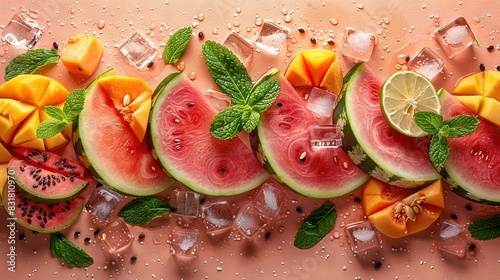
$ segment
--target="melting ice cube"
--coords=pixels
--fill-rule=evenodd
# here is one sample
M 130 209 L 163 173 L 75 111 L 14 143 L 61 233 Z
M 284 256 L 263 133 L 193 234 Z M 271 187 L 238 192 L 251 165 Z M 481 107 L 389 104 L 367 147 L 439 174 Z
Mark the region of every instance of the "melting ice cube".
M 221 111 L 231 105 L 231 100 L 229 96 L 223 93 L 210 89 L 208 89 L 205 94 L 205 96 L 209 101 L 214 108 L 218 111 Z
M 229 203 L 226 201 L 221 201 L 219 202 L 209 203 L 202 205 L 202 215 L 208 233 L 210 233 L 225 229 L 230 227 L 233 221 L 233 216 L 230 209 Z
M 41 36 L 43 31 L 35 21 L 30 18 L 24 13 L 15 14 L 3 30 L 2 35 L 2 39 L 16 46 L 29 49 L 33 48 L 38 41 Z
M 444 25 L 435 32 L 436 39 L 450 59 L 455 55 L 461 52 L 473 44 L 475 37 L 468 24 L 464 17 L 458 17 L 448 23 Z
M 111 255 L 115 255 L 124 251 L 128 248 L 132 241 L 134 237 L 130 231 L 127 225 L 123 220 L 119 218 L 102 230 L 101 236 L 100 238 L 104 246 L 108 251 Z
M 173 214 L 187 217 L 192 218 L 196 218 L 199 213 L 200 195 L 192 191 L 183 189 L 173 189 L 171 196 L 171 205 L 173 210 L 172 212 Z
M 467 249 L 466 234 L 465 236 L 464 228 L 458 224 L 452 221 L 443 221 L 439 234 L 439 237 L 437 243 L 437 248 L 442 251 L 452 254 L 459 257 L 465 257 Z
M 186 229 L 176 228 L 172 230 L 170 246 L 170 252 L 172 255 L 193 258 L 197 257 L 198 251 L 198 237 L 199 235 L 197 230 L 193 229 Z
M 444 65 L 444 61 L 436 54 L 432 50 L 427 47 L 423 47 L 408 63 L 408 67 L 412 70 L 420 73 L 427 77 L 430 81 L 438 74 L 442 71 Z
M 251 203 L 247 203 L 241 207 L 238 213 L 234 222 L 235 227 L 244 235 L 250 238 L 254 236 L 259 232 L 265 227 L 267 223 L 267 219 L 257 211 Z
M 307 100 L 306 107 L 312 112 L 320 116 L 328 117 L 332 116 L 333 111 L 337 101 L 337 95 L 317 87 L 313 87 Z
M 323 148 L 336 148 L 342 145 L 342 132 L 340 126 L 336 125 L 313 125 L 309 127 L 309 134 L 311 147 L 316 149 Z
M 265 20 L 262 25 L 260 32 L 255 42 L 260 48 L 265 49 L 272 53 L 276 54 L 280 52 L 282 48 L 290 34 L 290 30 L 276 24 L 269 20 Z
M 356 31 L 352 28 L 348 28 L 345 30 L 343 42 L 342 55 L 350 57 L 358 61 L 368 61 L 371 56 L 375 46 L 375 38 L 373 35 Z
M 360 221 L 346 225 L 345 231 L 348 241 L 351 245 L 352 251 L 357 254 L 364 253 L 373 252 L 373 251 L 377 252 L 381 249 L 382 243 L 380 236 L 378 232 L 373 226 L 371 222 L 367 221 Z
M 109 217 L 116 206 L 122 199 L 122 195 L 110 188 L 105 186 L 100 187 L 96 188 L 89 198 L 84 208 L 102 222 L 107 223 Z
M 156 48 L 153 43 L 148 40 L 143 36 L 140 33 L 136 32 L 119 47 L 120 52 L 126 57 L 131 65 L 138 69 L 142 69 L 150 63 L 154 58 L 158 52 Z
M 274 186 L 273 183 L 265 182 L 261 187 L 257 195 L 254 200 L 254 205 L 261 213 L 269 215 L 274 217 L 278 216 L 281 208 L 286 198 L 286 193 L 282 187 L 278 186 Z
M 225 40 L 223 44 L 225 46 L 230 50 L 239 58 L 241 62 L 245 62 L 253 52 L 253 46 L 241 36 L 234 32 L 231 32 Z

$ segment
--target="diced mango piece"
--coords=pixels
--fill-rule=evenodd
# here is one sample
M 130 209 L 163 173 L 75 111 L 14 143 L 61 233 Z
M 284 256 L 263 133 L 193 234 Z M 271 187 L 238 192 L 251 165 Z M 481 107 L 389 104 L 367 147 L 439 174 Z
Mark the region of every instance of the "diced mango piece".
M 36 107 L 30 105 L 24 104 L 20 101 L 9 99 L 0 99 L 0 114 L 8 118 L 11 125 L 17 125 L 36 109 Z
M 37 139 L 36 134 L 36 129 L 38 126 L 40 122 L 39 114 L 36 112 L 28 116 L 25 120 L 20 126 L 17 131 L 12 142 L 13 145 L 18 145 L 24 142 L 30 141 L 36 139 Z M 45 149 L 43 147 L 43 140 L 42 143 L 41 149 Z
M 44 106 L 58 104 L 64 102 L 69 94 L 69 92 L 62 84 L 55 80 L 52 80 L 42 95 L 42 97 L 39 102 L 38 106 L 41 108 Z
M 467 107 L 476 114 L 479 112 L 479 108 L 482 102 L 483 98 L 482 96 L 476 95 L 471 96 L 465 95 L 456 95 L 455 97 L 464 105 Z
M 481 72 L 466 76 L 460 79 L 452 93 L 454 95 L 477 95 L 482 96 L 483 94 L 483 74 L 484 73 Z
M 8 150 L 4 146 L 4 145 L 0 143 L 0 164 L 3 163 L 7 163 L 12 157 L 12 156 Z
M 314 85 L 318 87 L 321 83 L 326 73 L 333 62 L 336 58 L 335 52 L 324 50 L 311 49 L 307 50 L 301 52 L 310 76 Z
M 5 183 L 7 182 L 7 164 L 0 164 L 0 199 L 1 197 Z
M 484 71 L 484 91 L 483 95 L 484 97 L 488 97 L 496 99 L 498 101 L 500 101 L 500 72 L 496 71 Z
M 335 58 L 335 59 L 330 66 L 323 79 L 320 85 L 321 89 L 322 88 L 328 89 L 331 92 L 337 94 L 335 95 L 340 95 L 343 85 L 342 70 L 338 58 Z
M 500 126 L 500 102 L 497 100 L 492 98 L 484 97 L 480 108 L 478 114 L 479 115 L 484 118 L 497 125 L 498 126 Z
M 8 118 L 0 116 L 0 140 L 5 143 L 9 143 L 11 142 L 16 130 L 18 126 L 12 125 L 12 124 Z
M 69 72 L 87 75 L 92 75 L 98 66 L 104 50 L 104 46 L 94 34 L 74 34 L 69 39 L 62 55 L 61 60 L 68 70 Z
M 285 74 L 285 78 L 295 87 L 313 87 L 312 79 L 309 75 L 307 67 L 303 59 L 303 57 L 299 52 L 292 61 L 289 66 Z

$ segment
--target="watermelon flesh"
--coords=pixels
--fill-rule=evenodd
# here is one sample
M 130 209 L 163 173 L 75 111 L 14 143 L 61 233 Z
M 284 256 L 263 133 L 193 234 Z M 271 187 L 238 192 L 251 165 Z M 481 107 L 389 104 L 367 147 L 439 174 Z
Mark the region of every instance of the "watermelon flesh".
M 500 128 L 481 118 L 479 125 L 473 133 L 463 137 L 457 138 L 448 138 L 448 142 L 450 149 L 450 155 L 445 163 L 441 173 L 448 182 L 452 190 L 463 197 L 480 203 L 500 205 Z M 439 91 L 442 108 L 442 113 L 444 120 L 461 114 L 474 115 L 467 107 L 463 106 L 461 102 L 444 90 Z
M 380 108 L 379 94 L 382 83 L 366 64 L 362 63 L 354 67 L 345 78 L 345 84 L 342 97 L 335 111 L 335 121 L 341 126 L 344 135 L 343 142 L 343 148 L 358 166 L 371 176 L 381 181 L 402 187 L 417 187 L 431 183 L 440 177 L 429 158 L 428 153 L 429 137 L 413 138 L 402 134 L 393 129 L 386 121 Z
M 257 156 L 268 170 L 274 173 L 279 180 L 297 192 L 309 197 L 320 198 L 329 198 L 341 196 L 357 188 L 370 178 L 357 167 L 341 148 L 323 149 L 313 149 L 310 144 L 310 139 L 308 130 L 310 126 L 319 124 L 316 116 L 306 108 L 306 104 L 287 80 L 278 73 L 274 78 L 279 80 L 281 88 L 279 96 L 267 111 L 262 114 L 257 129 L 257 133 L 252 135 L 252 145 Z
M 6 210 L 12 218 L 15 218 L 16 222 L 28 229 L 44 233 L 56 232 L 64 229 L 68 227 L 77 220 L 83 208 L 84 202 L 83 197 L 79 196 L 67 201 L 55 203 L 42 203 L 31 200 L 18 190 L 14 185 L 9 183 L 3 190 L 2 197 L 3 204 Z
M 161 92 L 157 98 L 150 115 L 150 135 L 148 139 L 154 155 L 167 172 L 180 182 L 195 191 L 209 195 L 218 196 L 226 196 L 239 194 L 255 188 L 265 181 L 269 175 L 254 157 L 250 149 L 237 137 L 227 140 L 218 140 L 210 134 L 210 124 L 217 112 L 191 81 L 183 73 L 175 73 L 166 79 L 172 79 Z
M 124 119 L 109 96 L 99 84 L 97 79 L 87 90 L 84 108 L 75 122 L 74 127 L 75 134 L 73 138 L 76 153 L 82 163 L 98 181 L 123 193 L 136 196 L 146 196 L 155 194 L 165 190 L 175 183 L 158 165 L 150 153 L 146 141 L 140 142 L 129 125 Z

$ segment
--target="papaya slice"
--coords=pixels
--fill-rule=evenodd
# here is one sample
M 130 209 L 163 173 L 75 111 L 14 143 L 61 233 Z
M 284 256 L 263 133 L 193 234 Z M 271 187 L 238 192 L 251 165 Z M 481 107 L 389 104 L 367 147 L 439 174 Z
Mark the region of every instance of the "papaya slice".
M 40 139 L 36 137 L 36 130 L 39 123 L 49 117 L 42 108 L 48 105 L 62 107 L 69 93 L 67 89 L 59 82 L 51 78 L 40 75 L 32 74 L 28 75 L 20 75 L 12 79 L 0 86 L 0 140 L 6 147 L 11 146 L 33 148 L 45 150 L 53 150 L 63 146 L 68 143 L 71 138 L 71 128 L 69 124 L 67 129 L 48 139 Z
M 489 71 L 483 71 L 466 76 L 460 79 L 452 93 L 463 105 L 467 107 L 476 114 L 498 126 L 500 126 L 500 114 L 498 113 L 500 109 L 500 72 L 488 70 Z
M 304 50 L 296 55 L 286 70 L 285 76 L 290 83 L 295 87 L 318 87 L 338 95 L 340 94 L 342 88 L 343 82 L 342 72 L 340 63 L 335 52 L 322 49 L 310 49 L 308 50 Z
M 444 181 L 440 179 L 420 190 L 416 191 L 412 189 L 403 189 L 379 181 L 375 179 L 371 179 L 363 186 L 362 197 L 362 202 L 365 213 L 368 218 L 381 233 L 392 238 L 400 238 L 425 230 L 437 220 L 441 213 L 444 207 L 444 200 L 443 187 Z

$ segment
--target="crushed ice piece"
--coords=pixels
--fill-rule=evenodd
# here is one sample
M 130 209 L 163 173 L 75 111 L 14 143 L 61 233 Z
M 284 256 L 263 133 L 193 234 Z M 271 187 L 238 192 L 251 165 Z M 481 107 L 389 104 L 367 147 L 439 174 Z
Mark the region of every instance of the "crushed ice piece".
M 375 232 L 372 230 L 364 228 L 360 229 L 359 229 L 352 232 L 353 236 L 358 240 L 365 242 L 367 242 L 371 240 L 375 237 Z

